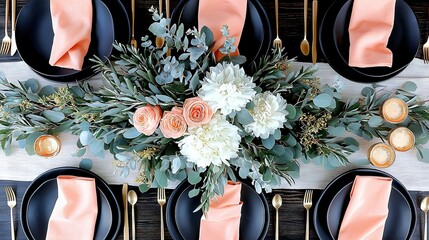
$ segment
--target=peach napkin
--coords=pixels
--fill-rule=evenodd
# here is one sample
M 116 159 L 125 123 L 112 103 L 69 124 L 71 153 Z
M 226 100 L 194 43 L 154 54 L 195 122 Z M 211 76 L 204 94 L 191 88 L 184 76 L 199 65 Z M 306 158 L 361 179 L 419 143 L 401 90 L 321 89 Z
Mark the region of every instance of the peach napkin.
M 239 229 L 240 223 L 242 202 L 240 201 L 241 191 L 241 183 L 235 183 L 229 180 L 228 183 L 225 187 L 223 196 L 218 196 L 217 200 L 212 200 L 208 212 L 201 218 L 200 227 L 200 240 L 239 240 Z
M 92 4 L 91 0 L 50 0 L 50 7 L 54 36 L 49 63 L 49 65 L 78 70 L 82 69 L 83 62 L 84 58 L 88 51 L 91 39 L 92 21 Z
M 89 178 L 63 175 L 57 177 L 58 193 L 58 197 L 52 213 L 49 220 L 46 239 L 51 240 L 68 239 L 93 240 L 95 227 L 98 211 L 95 179 Z
M 199 0 L 198 20 L 199 30 L 204 26 L 208 27 L 213 32 L 214 38 L 214 45 L 212 49 L 218 61 L 224 57 L 225 55 L 219 52 L 219 48 L 221 48 L 226 39 L 222 36 L 221 29 L 224 25 L 228 26 L 231 38 L 235 38 L 234 46 L 238 47 L 246 18 L 247 4 L 247 0 Z M 239 55 L 238 48 L 232 55 Z
M 343 219 L 340 230 L 338 240 L 348 240 L 352 239 L 357 240 L 381 240 L 383 236 L 384 228 L 388 213 L 388 204 L 390 196 L 392 180 L 391 178 L 370 176 L 356 176 L 350 195 L 350 201 Z
M 395 6 L 396 0 L 353 0 L 353 7 L 349 27 L 349 38 L 350 42 L 349 55 L 349 65 L 353 67 L 374 67 L 379 66 L 392 67 L 393 55 L 390 49 L 387 48 L 388 41 L 392 31 L 394 23 Z

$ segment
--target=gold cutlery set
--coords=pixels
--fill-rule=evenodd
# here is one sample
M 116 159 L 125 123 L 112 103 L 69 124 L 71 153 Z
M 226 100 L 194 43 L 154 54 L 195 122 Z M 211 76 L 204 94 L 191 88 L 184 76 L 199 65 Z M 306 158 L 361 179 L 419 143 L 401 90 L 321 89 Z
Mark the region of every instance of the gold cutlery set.
M 312 7 L 312 43 L 311 47 L 312 57 L 312 62 L 314 65 L 317 61 L 317 27 L 318 5 L 318 0 L 313 0 Z M 300 49 L 303 55 L 306 56 L 310 53 L 310 44 L 307 38 L 307 20 L 308 4 L 308 0 L 304 0 L 304 37 L 300 45 Z M 278 1 L 279 0 L 275 0 L 275 9 L 276 31 L 276 37 L 273 41 L 273 48 L 282 48 L 282 41 L 279 37 L 278 8 L 279 10 Z M 429 42 L 428 44 L 428 56 L 429 54 Z
M 130 238 L 129 230 L 128 215 L 128 204 L 132 205 L 131 206 L 131 230 L 132 228 L 131 235 L 131 239 L 134 240 L 136 239 L 136 235 L 135 214 L 135 209 L 134 207 L 138 200 L 137 193 L 133 190 L 128 191 L 128 184 L 124 183 L 122 189 L 122 193 L 124 208 L 124 219 L 123 232 L 124 240 L 129 240 Z M 164 219 L 163 206 L 167 203 L 166 193 L 164 188 L 158 188 L 157 193 L 157 201 L 160 206 L 161 218 L 161 240 L 164 240 Z
M 5 55 L 10 54 L 12 57 L 16 52 L 17 48 L 16 46 L 15 33 L 16 13 L 16 0 L 12 0 L 12 17 L 11 21 L 12 29 L 12 38 L 9 37 L 8 32 L 9 9 L 9 4 L 10 0 L 6 0 L 5 5 L 5 35 L 2 41 L 0 48 L 0 55 Z
M 303 206 L 306 210 L 306 229 L 305 240 L 309 240 L 309 211 L 312 206 L 312 204 L 313 190 L 306 190 L 304 195 L 303 202 Z M 279 216 L 278 211 L 281 206 L 282 206 L 282 199 L 280 194 L 276 194 L 273 198 L 272 200 L 272 204 L 275 209 L 276 209 L 275 230 L 275 240 L 279 240 Z
M 136 239 L 136 235 L 135 216 L 135 204 L 137 203 L 138 199 L 137 193 L 133 190 L 128 191 L 128 184 L 124 182 L 122 190 L 122 194 L 124 210 L 124 219 L 123 232 L 124 240 L 129 240 L 130 238 L 129 230 L 128 215 L 128 204 L 132 205 L 131 206 L 131 224 L 132 228 L 131 235 L 131 239 L 134 240 Z

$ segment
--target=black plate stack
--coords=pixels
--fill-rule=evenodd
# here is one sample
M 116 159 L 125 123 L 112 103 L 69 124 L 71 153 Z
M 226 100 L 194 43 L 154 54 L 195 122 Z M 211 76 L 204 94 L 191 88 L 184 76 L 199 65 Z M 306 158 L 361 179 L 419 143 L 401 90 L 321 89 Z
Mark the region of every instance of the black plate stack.
M 126 10 L 119 0 L 97 0 L 93 1 L 93 22 L 91 38 L 91 43 L 81 71 L 51 66 L 49 64 L 49 59 L 54 35 L 52 25 L 49 0 L 32 0 L 24 6 L 17 17 L 16 30 L 16 37 L 17 47 L 23 61 L 27 63 L 31 69 L 40 75 L 48 79 L 59 82 L 65 82 L 83 80 L 89 78 L 95 74 L 93 69 L 94 63 L 89 60 L 94 55 L 107 59 L 112 52 L 112 43 L 116 40 L 122 43 L 128 43 L 130 36 L 130 26 Z
M 392 178 L 392 189 L 388 205 L 389 211 L 388 217 L 386 221 L 385 229 L 383 239 L 388 240 L 399 240 L 410 239 L 414 231 L 416 224 L 416 211 L 414 203 L 406 188 L 394 177 L 384 172 L 374 169 L 356 169 L 347 172 L 337 177 L 325 188 L 315 206 L 313 219 L 315 230 L 319 238 L 324 240 L 333 239 L 337 239 L 343 216 L 348 206 L 351 187 L 356 176 L 375 176 L 388 177 Z
M 390 38 L 387 47 L 392 50 L 393 56 L 393 63 L 391 68 L 387 67 L 371 67 L 365 68 L 351 67 L 348 65 L 349 51 L 350 46 L 348 29 L 353 5 L 353 0 L 336 0 L 327 11 L 322 21 L 320 29 L 319 39 L 322 52 L 329 63 L 334 70 L 344 77 L 353 81 L 365 83 L 377 82 L 388 79 L 396 75 L 406 68 L 416 55 L 420 42 L 420 32 L 416 17 L 409 5 L 403 0 L 397 0 L 395 7 L 395 17 L 394 24 Z
M 105 181 L 98 176 L 91 172 L 83 169 L 71 167 L 61 167 L 47 171 L 36 178 L 28 187 L 22 199 L 20 218 L 24 233 L 28 239 L 32 240 L 45 239 L 49 219 L 57 199 L 58 193 L 56 178 L 60 175 L 69 175 L 94 178 L 96 182 L 97 192 L 98 215 L 96 223 L 94 240 L 114 239 L 118 233 L 121 226 L 121 210 L 118 202 L 113 193 Z
M 199 238 L 199 231 L 200 221 L 203 211 L 193 212 L 198 206 L 200 202 L 199 197 L 189 198 L 188 193 L 194 187 L 185 180 L 176 188 L 170 196 L 167 204 L 166 213 L 166 221 L 169 232 L 173 239 L 178 240 L 191 240 Z M 243 201 L 243 205 L 241 213 L 240 228 L 240 239 L 253 240 L 264 239 L 268 230 L 270 217 L 268 203 L 264 195 L 260 195 L 250 186 L 243 182 L 242 181 L 241 201 Z

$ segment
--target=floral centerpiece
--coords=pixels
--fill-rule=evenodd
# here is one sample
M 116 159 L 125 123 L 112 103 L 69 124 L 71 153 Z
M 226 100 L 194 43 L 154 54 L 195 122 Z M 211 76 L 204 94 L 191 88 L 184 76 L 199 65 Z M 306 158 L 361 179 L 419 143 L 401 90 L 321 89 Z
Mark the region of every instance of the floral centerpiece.
M 321 85 L 319 79 L 313 76 L 317 69 L 313 67 L 292 71 L 289 67 L 293 60 L 288 60 L 280 49 L 274 49 L 255 63 L 244 68 L 245 57 L 229 55 L 236 50 L 226 27 L 221 30 L 226 40 L 220 51 L 227 56 L 217 63 L 210 51 L 214 36 L 208 28 L 185 30 L 183 26 L 169 25 L 169 21 L 156 13 L 156 9 L 151 9 L 154 21 L 149 28 L 152 35 L 165 38 L 167 44 L 162 48 L 156 48 L 149 37 L 143 37 L 140 49 L 120 44 L 113 45 L 119 53 L 112 62 L 96 58 L 97 68 L 105 79 L 106 86 L 96 89 L 87 81 L 74 86 L 65 86 L 57 89 L 50 86 L 40 87 L 34 78 L 14 86 L 1 76 L 0 109 L 0 146 L 7 155 L 11 153 L 10 143 L 16 139 L 30 154 L 34 154 L 33 144 L 35 139 L 42 134 L 57 134 L 68 131 L 78 136 L 76 156 L 81 157 L 88 151 L 101 158 L 107 149 L 115 158 L 114 164 L 125 177 L 132 170 L 139 171 L 140 190 L 144 192 L 151 187 L 167 187 L 168 181 L 185 180 L 196 187 L 189 193 L 190 197 L 200 196 L 202 211 L 208 211 L 210 199 L 221 194 L 228 179 L 236 181 L 237 177 L 251 179 L 257 193 L 279 185 L 283 179 L 292 184 L 299 172 L 300 164 L 312 162 L 330 168 L 348 164 L 348 155 L 360 149 L 358 142 L 351 137 L 344 137 L 347 131 L 369 140 L 373 138 L 386 139 L 388 133 L 395 125 L 383 121 L 378 112 L 380 105 L 392 95 L 407 101 L 410 111 L 408 120 L 404 124 L 414 131 L 417 144 L 427 143 L 429 137 L 428 130 L 429 108 L 414 94 L 415 84 L 409 82 L 394 93 L 385 93 L 378 87 L 362 89 L 362 98 L 343 101 L 339 86 Z M 417 145 L 418 160 L 428 161 L 428 150 Z

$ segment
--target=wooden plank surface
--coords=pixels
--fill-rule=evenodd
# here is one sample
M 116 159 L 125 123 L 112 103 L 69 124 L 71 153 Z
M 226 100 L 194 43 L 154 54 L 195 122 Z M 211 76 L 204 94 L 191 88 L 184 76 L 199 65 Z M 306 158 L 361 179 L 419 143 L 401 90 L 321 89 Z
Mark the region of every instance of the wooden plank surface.
M 279 27 L 280 37 L 283 41 L 283 45 L 288 53 L 289 57 L 297 56 L 299 61 L 311 62 L 311 54 L 305 58 L 300 52 L 299 47 L 303 37 L 303 0 L 279 0 Z M 152 0 L 136 0 L 136 35 L 139 40 L 143 34 L 147 33 L 147 29 L 151 21 L 151 17 L 147 10 L 151 5 L 158 7 L 158 1 Z M 425 43 L 428 35 L 428 1 L 424 0 L 406 0 L 416 14 L 421 32 L 421 42 Z M 274 37 L 275 33 L 275 21 L 274 0 L 260 0 L 269 17 Z M 320 23 L 326 11 L 334 1 L 332 0 L 321 0 L 319 3 L 319 8 L 318 23 Z M 3 38 L 5 6 L 5 0 L 0 0 L 0 38 Z M 309 0 L 307 39 L 311 42 L 312 37 L 311 22 L 311 13 L 312 7 L 311 0 Z M 16 61 L 20 60 L 18 53 L 14 57 L 6 56 L 0 56 L 0 61 Z M 18 12 L 28 0 L 17 0 Z M 130 0 L 121 0 L 130 14 Z M 171 4 L 172 10 L 177 4 L 179 0 L 171 0 Z M 319 61 L 326 62 L 319 48 Z M 421 58 L 421 43 L 416 57 Z M 9 25 L 9 32 L 12 30 Z M 345 0 L 337 0 L 340 1 L 347 1 Z
M 271 216 L 269 229 L 266 239 L 274 239 L 275 210 L 271 205 L 272 196 L 276 193 L 280 193 L 283 199 L 283 204 L 279 211 L 280 235 L 280 239 L 300 240 L 304 239 L 305 233 L 305 221 L 306 213 L 302 203 L 304 194 L 304 190 L 276 190 L 272 194 L 265 194 L 270 205 L 270 214 Z M 137 239 L 160 239 L 160 209 L 156 199 L 156 189 L 152 189 L 147 193 L 143 194 L 138 192 L 136 188 L 132 187 L 138 193 L 139 199 L 136 205 L 136 223 Z M 30 182 L 6 181 L 2 180 L 0 183 L 0 239 L 5 240 L 10 239 L 10 216 L 9 208 L 6 203 L 6 197 L 3 188 L 10 185 L 15 191 L 18 199 L 18 204 L 14 211 L 14 215 L 17 240 L 26 240 L 19 219 L 19 212 L 21 208 L 21 200 Z M 411 194 L 417 209 L 417 225 L 412 240 L 417 240 L 422 239 L 423 217 L 423 212 L 419 209 L 418 205 L 423 197 L 429 194 L 429 192 L 419 192 L 413 191 Z M 321 190 L 315 190 L 313 201 L 313 206 L 310 211 L 310 239 L 318 239 L 313 227 L 312 216 L 314 205 L 319 197 Z M 110 185 L 119 202 L 122 203 L 121 192 L 122 186 L 118 185 Z M 116 239 L 123 239 L 121 226 L 121 230 Z M 166 227 L 166 239 L 171 239 L 171 237 Z M 173 190 L 167 190 L 167 199 L 170 195 Z

